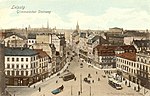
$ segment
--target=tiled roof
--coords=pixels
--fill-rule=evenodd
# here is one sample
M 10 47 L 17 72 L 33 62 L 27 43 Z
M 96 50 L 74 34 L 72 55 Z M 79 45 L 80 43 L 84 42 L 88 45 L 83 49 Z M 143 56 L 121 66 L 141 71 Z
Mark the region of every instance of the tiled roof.
M 136 61 L 136 53 L 134 52 L 129 52 L 131 53 L 128 52 L 126 53 L 117 54 L 116 56 L 119 57 L 130 60 L 135 61 Z
M 38 53 L 38 57 L 41 58 L 48 57 L 48 54 L 44 51 L 41 49 L 36 49 L 34 50 Z
M 32 56 L 38 54 L 35 50 L 30 49 L 26 48 L 5 48 L 5 56 Z

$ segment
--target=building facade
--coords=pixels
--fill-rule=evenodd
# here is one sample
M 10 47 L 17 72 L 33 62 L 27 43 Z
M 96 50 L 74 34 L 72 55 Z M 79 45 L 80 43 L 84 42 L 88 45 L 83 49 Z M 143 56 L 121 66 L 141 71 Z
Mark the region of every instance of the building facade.
M 94 59 L 95 57 L 94 61 L 101 65 L 103 66 L 101 67 L 111 68 L 109 67 L 114 68 L 116 67 L 116 55 L 118 54 L 132 52 L 136 52 L 136 50 L 133 45 L 129 45 L 119 46 L 105 46 L 99 45 L 97 46 L 93 49 Z
M 48 77 L 48 65 L 50 60 L 49 59 L 48 55 L 46 55 L 46 52 L 41 51 L 41 52 L 34 50 L 26 48 L 6 48 L 5 51 L 5 65 L 6 83 L 7 85 L 16 86 L 29 86 L 36 82 L 37 82 L 44 79 L 44 78 Z
M 140 85 L 142 85 L 142 86 L 150 89 L 150 51 L 146 51 L 144 52 L 140 52 L 136 53 L 136 59 L 138 68 L 139 67 L 137 71 L 137 77 L 140 81 Z
M 130 52 L 131 53 L 126 53 L 118 54 L 116 57 L 116 63 L 118 71 L 118 74 L 124 76 L 122 77 L 128 79 L 128 80 L 133 82 L 137 84 L 150 89 L 150 65 L 149 67 L 150 63 L 150 59 L 149 54 L 150 54 L 149 52 L 143 53 L 144 52 L 140 53 Z
M 137 52 L 139 52 L 143 50 L 148 51 L 150 51 L 150 40 L 133 40 L 132 45 L 134 45 L 135 49 L 136 47 Z
M 8 47 L 23 47 L 26 45 L 24 44 L 28 44 L 27 43 L 26 39 L 27 41 L 26 37 L 22 36 L 18 34 L 11 34 L 9 35 L 4 38 L 5 46 Z

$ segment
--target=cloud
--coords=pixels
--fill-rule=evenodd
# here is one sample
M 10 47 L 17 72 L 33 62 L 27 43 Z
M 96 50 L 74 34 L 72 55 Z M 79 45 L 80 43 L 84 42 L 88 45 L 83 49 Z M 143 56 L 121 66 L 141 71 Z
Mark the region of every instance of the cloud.
M 49 13 L 51 14 L 45 13 L 22 13 L 18 14 L 17 15 L 16 10 L 8 9 L 9 8 L 0 9 L 0 13 L 3 15 L 0 15 L 0 28 L 23 28 L 29 26 L 27 25 L 31 25 L 31 27 L 41 27 L 42 25 L 46 27 L 47 21 L 48 19 L 50 27 L 52 28 L 56 26 L 58 28 L 75 28 L 76 22 L 78 21 L 81 29 L 103 29 L 107 29 L 111 27 L 121 27 L 125 29 L 148 29 L 150 25 L 150 15 L 147 11 L 139 9 L 129 8 L 112 8 L 112 7 L 105 10 L 103 14 L 96 15 L 92 15 L 86 14 L 82 12 L 73 12 L 66 14 L 67 18 L 68 19 L 64 19 L 64 17 L 57 13 L 53 12 Z
M 79 21 L 81 25 L 83 25 L 84 28 L 88 28 L 90 25 L 90 29 L 91 28 L 97 29 L 98 27 L 103 29 L 107 29 L 111 27 L 121 27 L 127 29 L 145 29 L 149 28 L 150 24 L 150 14 L 148 14 L 148 12 L 144 10 L 141 10 L 137 9 L 139 10 L 132 8 L 111 8 L 107 9 L 104 13 L 97 16 L 88 15 L 83 13 L 77 12 L 76 12 L 69 14 L 70 21 L 72 22 L 72 23 L 77 21 L 77 20 Z

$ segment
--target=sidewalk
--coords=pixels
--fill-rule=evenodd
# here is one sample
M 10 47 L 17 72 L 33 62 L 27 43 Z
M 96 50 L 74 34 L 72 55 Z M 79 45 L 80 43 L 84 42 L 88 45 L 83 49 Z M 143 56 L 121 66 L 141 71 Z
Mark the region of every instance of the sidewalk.
M 145 88 L 141 86 L 140 85 L 140 89 L 139 93 L 144 96 L 150 96 L 150 90 Z M 130 88 L 136 91 L 137 91 L 138 87 L 138 85 L 130 81 L 130 83 L 131 87 Z M 122 82 L 125 86 L 128 86 L 128 82 L 127 85 L 125 85 L 125 81 L 129 82 L 129 79 L 128 81 L 127 79 Z M 137 90 L 134 89 L 135 87 L 136 89 Z
M 53 78 L 57 76 L 58 73 L 60 73 L 60 74 L 64 72 L 68 66 L 68 64 L 71 62 L 67 62 L 63 68 L 61 70 L 54 74 L 49 77 L 51 78 L 47 77 L 44 81 L 46 81 Z M 42 81 L 38 82 L 30 86 L 31 87 L 33 87 L 38 85 L 42 83 Z
M 71 62 L 67 62 L 63 68 L 61 70 L 54 74 L 49 77 L 45 78 L 43 81 L 43 82 L 48 80 L 57 76 L 58 73 L 61 73 L 59 74 L 63 73 L 68 66 L 68 64 Z M 40 82 L 37 82 L 31 85 L 30 87 L 38 86 L 38 85 L 42 83 L 42 81 L 38 81 Z M 27 88 L 29 86 L 7 86 L 8 88 L 13 87 L 23 88 Z

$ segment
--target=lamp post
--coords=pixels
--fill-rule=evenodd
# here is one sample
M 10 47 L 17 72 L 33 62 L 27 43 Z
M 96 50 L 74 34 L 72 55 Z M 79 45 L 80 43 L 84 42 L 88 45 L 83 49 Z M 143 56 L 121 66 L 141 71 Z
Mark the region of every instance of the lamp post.
M 72 84 L 71 87 L 71 96 L 73 96 L 72 89 Z
M 90 88 L 90 96 L 92 96 L 91 93 L 91 85 Z
M 80 93 L 82 93 L 82 74 L 80 74 Z

